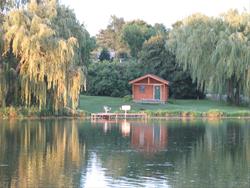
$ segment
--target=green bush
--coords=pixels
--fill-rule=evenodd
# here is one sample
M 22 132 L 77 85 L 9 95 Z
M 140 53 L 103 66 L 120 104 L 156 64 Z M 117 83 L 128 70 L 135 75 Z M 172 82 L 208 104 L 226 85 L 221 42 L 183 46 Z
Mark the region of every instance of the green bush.
M 209 110 L 207 113 L 206 111 L 206 116 L 209 117 L 220 117 L 225 116 L 225 113 L 223 111 L 216 109 L 213 109 Z
M 92 63 L 88 68 L 87 89 L 87 94 L 97 96 L 103 96 L 122 97 L 126 95 L 130 95 L 131 93 L 131 86 L 129 83 L 130 80 L 132 80 L 141 75 L 136 63 L 132 62 L 128 62 L 124 63 L 103 61 L 103 62 Z
M 123 97 L 124 102 L 131 102 L 132 100 L 132 96 L 131 95 L 127 95 Z
M 9 118 L 17 118 L 19 115 L 20 114 L 19 109 L 15 108 L 11 106 L 10 107 L 0 108 L 0 118 L 4 119 Z
M 12 107 L 12 106 L 10 107 L 0 108 L 0 119 L 11 119 L 20 118 L 18 119 L 33 117 L 37 118 L 42 117 L 48 117 L 56 115 L 57 116 L 61 116 L 80 117 L 84 117 L 88 115 L 86 111 L 80 110 L 78 110 L 73 113 L 71 112 L 73 111 L 65 110 L 66 109 L 61 110 L 55 114 L 54 112 L 49 109 L 45 109 L 39 110 L 39 108 L 33 106 L 28 108 L 26 107 Z

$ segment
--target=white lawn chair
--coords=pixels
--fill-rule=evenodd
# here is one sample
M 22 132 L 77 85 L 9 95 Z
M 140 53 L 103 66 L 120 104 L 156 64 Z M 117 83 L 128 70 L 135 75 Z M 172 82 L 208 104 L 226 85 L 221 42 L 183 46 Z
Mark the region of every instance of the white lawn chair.
M 103 108 L 106 114 L 107 113 L 111 111 L 111 107 L 107 106 L 103 106 Z

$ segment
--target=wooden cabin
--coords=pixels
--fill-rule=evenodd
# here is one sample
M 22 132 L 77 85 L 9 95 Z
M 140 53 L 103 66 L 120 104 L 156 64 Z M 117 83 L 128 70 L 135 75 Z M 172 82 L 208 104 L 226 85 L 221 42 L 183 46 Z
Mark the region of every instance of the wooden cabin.
M 132 83 L 132 97 L 134 102 L 138 102 L 155 103 L 166 103 L 168 99 L 169 95 L 169 82 L 155 75 L 149 74 L 143 76 L 129 82 L 131 85 Z

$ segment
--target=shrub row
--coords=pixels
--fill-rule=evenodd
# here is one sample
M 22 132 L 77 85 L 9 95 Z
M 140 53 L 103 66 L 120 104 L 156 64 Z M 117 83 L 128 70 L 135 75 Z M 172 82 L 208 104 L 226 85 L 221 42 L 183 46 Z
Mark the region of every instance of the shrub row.
M 73 111 L 71 109 L 67 108 L 63 109 L 56 113 L 51 111 L 50 109 L 46 109 L 40 110 L 36 107 L 31 107 L 27 108 L 21 107 L 12 107 L 12 106 L 10 107 L 0 108 L 0 119 L 8 119 L 21 118 L 19 119 L 26 118 L 34 118 L 45 117 L 60 116 L 79 117 L 85 117 L 87 114 L 87 112 L 81 110 Z
M 211 118 L 230 117 L 250 117 L 250 111 L 245 111 L 227 112 L 216 109 L 212 109 L 206 112 L 190 111 L 184 111 L 166 110 L 162 110 L 152 111 L 148 110 L 144 112 L 147 113 L 149 117 L 206 117 Z

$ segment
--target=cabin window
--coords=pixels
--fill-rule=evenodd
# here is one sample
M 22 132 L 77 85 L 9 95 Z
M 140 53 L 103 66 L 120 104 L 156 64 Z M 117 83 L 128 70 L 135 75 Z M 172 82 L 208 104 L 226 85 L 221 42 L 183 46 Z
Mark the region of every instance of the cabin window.
M 145 85 L 140 85 L 139 87 L 140 93 L 145 93 Z

